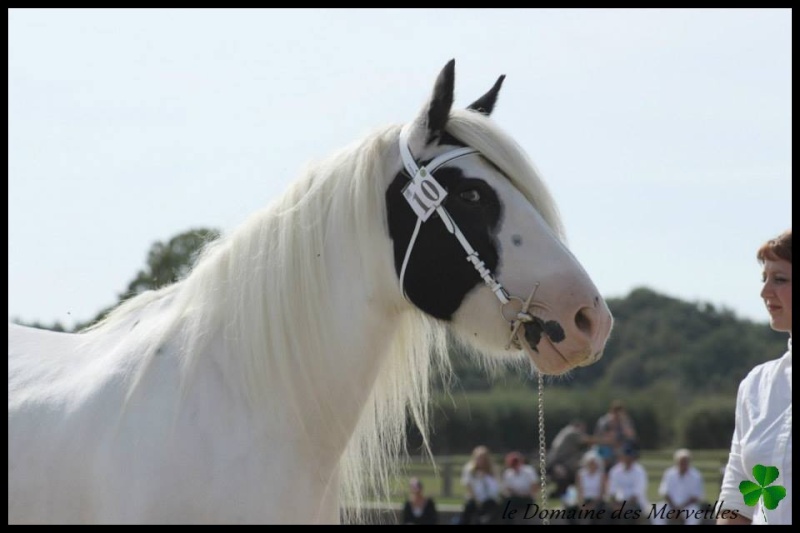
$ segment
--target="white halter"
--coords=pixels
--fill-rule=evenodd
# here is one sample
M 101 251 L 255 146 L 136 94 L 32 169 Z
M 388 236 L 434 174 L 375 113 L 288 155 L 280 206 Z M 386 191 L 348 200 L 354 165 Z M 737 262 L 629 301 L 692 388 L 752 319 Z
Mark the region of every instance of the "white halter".
M 403 195 L 417 215 L 417 221 L 406 251 L 400 273 L 400 284 L 404 297 L 408 298 L 405 292 L 404 279 L 407 265 L 421 226 L 435 210 L 449 233 L 453 234 L 466 252 L 466 258 L 474 267 L 484 282 L 492 291 L 501 303 L 501 313 L 505 319 L 512 324 L 512 332 L 508 347 L 516 342 L 516 337 L 522 323 L 531 322 L 534 318 L 527 312 L 539 283 L 525 302 L 519 297 L 511 296 L 485 265 L 442 204 L 448 193 L 435 179 L 432 174 L 436 169 L 449 162 L 461 157 L 480 153 L 471 147 L 458 148 L 437 156 L 426 166 L 418 167 L 408 145 L 409 125 L 402 127 L 399 138 L 400 153 L 406 170 L 413 179 L 403 188 Z M 507 316 L 507 305 L 516 301 L 520 304 L 519 310 L 511 310 L 511 316 Z
M 404 278 L 407 265 L 421 225 L 434 211 L 438 213 L 448 232 L 455 235 L 467 254 L 466 259 L 471 262 L 488 287 L 492 290 L 503 305 L 509 302 L 508 294 L 501 284 L 497 281 L 473 248 L 442 204 L 448 193 L 435 179 L 432 174 L 436 169 L 453 160 L 467 155 L 478 154 L 477 150 L 468 147 L 458 148 L 435 157 L 427 166 L 418 167 L 408 145 L 409 128 L 407 124 L 401 131 L 399 144 L 401 156 L 405 167 L 412 179 L 403 190 L 403 194 L 418 216 L 416 226 L 409 242 L 400 273 L 400 284 L 405 296 Z

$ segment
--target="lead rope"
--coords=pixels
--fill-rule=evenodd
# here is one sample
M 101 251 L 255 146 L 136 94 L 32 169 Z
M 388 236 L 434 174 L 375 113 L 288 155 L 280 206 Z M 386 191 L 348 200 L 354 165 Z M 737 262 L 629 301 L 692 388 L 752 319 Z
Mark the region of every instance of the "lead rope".
M 543 514 L 542 525 L 550 525 L 547 510 L 547 498 L 546 475 L 546 447 L 545 434 L 543 397 L 544 385 L 543 374 L 538 371 L 538 415 L 539 437 L 539 450 L 540 468 L 541 490 L 541 498 Z

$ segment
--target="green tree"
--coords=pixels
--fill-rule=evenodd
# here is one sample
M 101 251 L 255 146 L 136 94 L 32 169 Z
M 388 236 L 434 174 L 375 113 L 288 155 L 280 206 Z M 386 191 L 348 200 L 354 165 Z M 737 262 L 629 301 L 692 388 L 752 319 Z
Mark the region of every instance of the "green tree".
M 199 252 L 205 244 L 218 238 L 220 234 L 216 229 L 198 228 L 180 234 L 172 238 L 166 243 L 159 241 L 153 244 L 149 251 L 145 268 L 139 271 L 134 279 L 129 283 L 126 291 L 121 296 L 122 300 L 149 290 L 154 290 L 173 283 L 187 275 L 193 266 Z
M 155 290 L 173 283 L 181 279 L 188 274 L 193 267 L 199 253 L 205 245 L 220 236 L 220 232 L 216 229 L 204 228 L 195 228 L 179 234 L 173 237 L 165 243 L 160 241 L 155 242 L 149 250 L 145 267 L 139 271 L 123 293 L 119 295 L 119 301 L 115 304 L 100 311 L 93 319 L 75 326 L 74 331 L 78 331 L 88 327 L 103 319 L 109 312 L 122 302 L 131 297 L 149 290 Z

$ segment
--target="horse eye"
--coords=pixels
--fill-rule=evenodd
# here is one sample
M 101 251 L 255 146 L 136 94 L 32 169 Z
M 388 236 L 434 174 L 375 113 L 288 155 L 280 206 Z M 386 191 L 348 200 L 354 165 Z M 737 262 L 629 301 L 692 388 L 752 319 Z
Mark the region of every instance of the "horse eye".
M 466 201 L 471 203 L 475 203 L 479 202 L 481 198 L 479 192 L 474 189 L 469 189 L 471 190 L 464 191 L 459 194 L 460 198 Z

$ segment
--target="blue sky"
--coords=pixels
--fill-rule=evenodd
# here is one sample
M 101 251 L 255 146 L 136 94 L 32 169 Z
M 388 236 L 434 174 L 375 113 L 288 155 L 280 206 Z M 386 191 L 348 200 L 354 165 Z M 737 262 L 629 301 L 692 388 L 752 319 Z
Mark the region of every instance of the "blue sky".
M 436 75 L 449 59 L 456 58 L 456 105 L 465 106 L 488 89 L 500 74 L 508 75 L 493 118 L 526 148 L 552 191 L 564 219 L 570 246 L 606 297 L 622 297 L 641 285 L 674 297 L 730 309 L 740 317 L 767 323 L 760 296 L 760 269 L 754 257 L 758 245 L 791 225 L 791 12 L 787 9 L 138 9 L 10 9 L 9 14 L 9 125 L 9 319 L 56 321 L 70 327 L 111 304 L 144 264 L 150 245 L 199 225 L 229 231 L 285 189 L 302 167 L 382 125 L 410 120 L 427 98 Z

